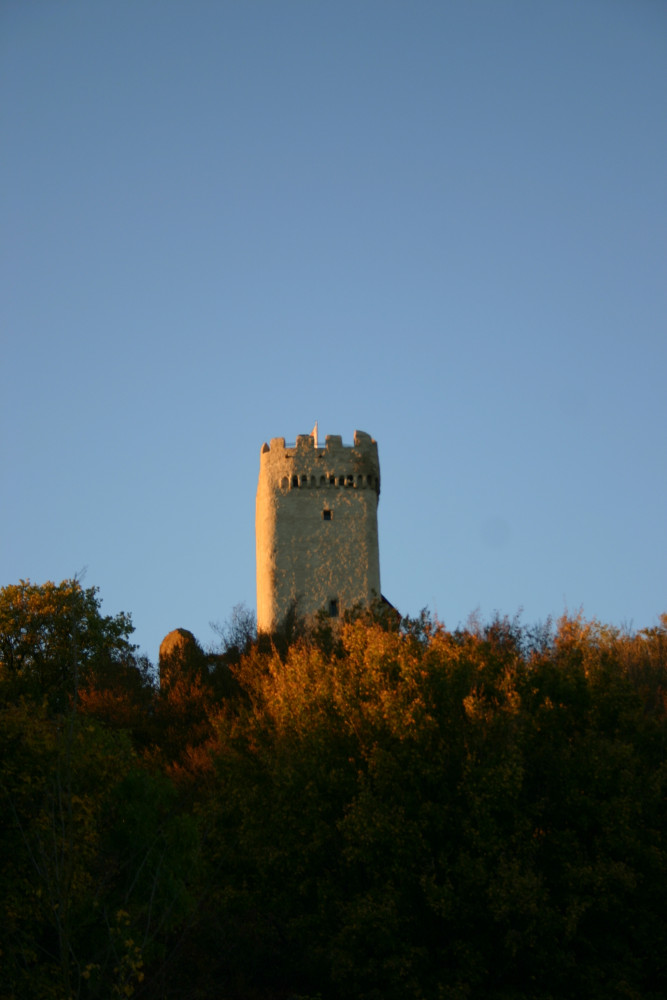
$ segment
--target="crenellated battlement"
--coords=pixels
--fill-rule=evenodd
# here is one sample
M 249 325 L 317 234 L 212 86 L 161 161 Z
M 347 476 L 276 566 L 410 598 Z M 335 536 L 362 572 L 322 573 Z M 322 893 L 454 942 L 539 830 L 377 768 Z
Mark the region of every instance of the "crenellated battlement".
M 284 437 L 271 438 L 270 444 L 264 443 L 261 450 L 262 455 L 268 452 L 277 453 L 277 452 L 286 453 L 292 457 L 297 453 L 313 450 L 325 453 L 329 452 L 352 451 L 362 452 L 371 451 L 377 457 L 377 442 L 366 432 L 354 430 L 354 442 L 352 446 L 344 445 L 340 435 L 326 435 L 325 446 L 315 446 L 315 438 L 313 434 L 302 434 L 298 435 L 294 444 L 286 444 Z
M 374 489 L 379 496 L 380 489 L 379 463 L 377 442 L 367 433 L 355 429 L 353 446 L 344 445 L 340 435 L 327 435 L 324 447 L 316 447 L 314 435 L 310 434 L 298 435 L 294 445 L 286 445 L 284 438 L 273 438 L 270 443 L 262 446 L 260 457 L 260 485 L 264 481 L 264 487 L 284 491 L 297 488 L 316 488 L 343 487 L 357 489 Z

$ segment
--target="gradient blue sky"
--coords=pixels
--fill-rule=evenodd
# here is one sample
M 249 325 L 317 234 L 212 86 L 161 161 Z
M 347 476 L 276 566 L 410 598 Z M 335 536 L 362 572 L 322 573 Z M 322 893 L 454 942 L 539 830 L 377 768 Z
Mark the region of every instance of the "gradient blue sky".
M 3 0 L 0 10 L 2 293 L 2 510 L 0 584 L 65 578 L 86 568 L 85 585 L 99 585 L 105 613 L 132 612 L 138 644 L 154 659 L 163 634 L 178 626 L 190 628 L 205 646 L 239 601 L 255 608 L 254 501 L 262 442 L 319 428 L 351 442 L 356 427 L 378 439 L 382 474 L 379 526 L 383 593 L 405 614 L 428 606 L 450 627 L 497 610 L 534 622 L 567 610 L 638 628 L 654 625 L 667 606 L 667 5 L 659 0 L 492 0 L 281 2 Z

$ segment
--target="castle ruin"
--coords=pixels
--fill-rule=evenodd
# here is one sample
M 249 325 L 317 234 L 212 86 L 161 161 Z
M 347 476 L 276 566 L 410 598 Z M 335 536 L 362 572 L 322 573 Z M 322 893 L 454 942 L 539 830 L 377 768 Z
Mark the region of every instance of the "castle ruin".
M 325 447 L 318 447 L 316 428 L 311 435 L 298 435 L 295 446 L 286 446 L 284 438 L 275 438 L 261 448 L 259 480 L 256 501 L 257 623 L 259 632 L 271 632 L 280 626 L 293 608 L 300 617 L 309 618 L 322 610 L 333 619 L 356 605 L 368 605 L 381 598 L 377 517 L 380 477 L 377 443 L 366 432 L 354 431 L 354 445 L 345 447 L 340 436 L 327 434 Z

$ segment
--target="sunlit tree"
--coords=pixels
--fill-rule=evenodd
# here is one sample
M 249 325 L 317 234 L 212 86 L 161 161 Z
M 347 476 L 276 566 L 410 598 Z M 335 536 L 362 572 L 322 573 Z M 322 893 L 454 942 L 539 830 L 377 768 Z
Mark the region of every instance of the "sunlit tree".
M 129 639 L 133 629 L 130 616 L 122 612 L 115 616 L 103 616 L 97 587 L 83 588 L 78 580 L 72 579 L 57 584 L 50 582 L 39 585 L 24 581 L 0 589 L 0 685 L 7 695 L 22 694 L 38 698 L 49 697 L 53 703 L 61 706 L 67 698 L 75 697 L 80 685 L 130 659 L 135 649 Z

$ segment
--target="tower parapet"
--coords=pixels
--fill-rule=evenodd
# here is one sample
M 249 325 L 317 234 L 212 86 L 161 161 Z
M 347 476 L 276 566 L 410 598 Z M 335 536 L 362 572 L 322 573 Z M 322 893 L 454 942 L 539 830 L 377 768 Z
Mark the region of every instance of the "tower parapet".
M 353 446 L 343 446 L 342 437 L 337 435 L 327 435 L 325 447 L 316 447 L 313 435 L 298 435 L 295 445 L 285 445 L 285 438 L 273 438 L 269 445 L 263 444 L 260 460 L 260 477 L 282 490 L 333 486 L 375 490 L 379 497 L 380 479 L 377 443 L 366 433 L 355 430 Z
M 298 435 L 295 445 L 285 445 L 285 438 L 274 438 L 261 449 L 256 508 L 257 580 L 257 618 L 259 631 L 274 631 L 281 623 L 294 605 L 298 614 L 308 617 L 323 609 L 334 618 L 356 604 L 368 604 L 380 595 L 379 553 L 377 523 L 377 506 L 380 489 L 380 473 L 377 443 L 369 434 L 355 430 L 353 446 L 346 446 L 339 435 L 327 435 L 324 448 L 316 446 L 314 435 Z

